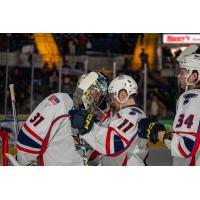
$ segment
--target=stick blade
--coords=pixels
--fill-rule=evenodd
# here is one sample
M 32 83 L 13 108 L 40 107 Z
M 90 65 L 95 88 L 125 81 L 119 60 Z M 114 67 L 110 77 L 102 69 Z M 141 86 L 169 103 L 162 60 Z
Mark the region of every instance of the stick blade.
M 20 165 L 17 161 L 11 154 L 7 153 L 5 154 L 8 159 L 13 166 L 20 166 Z
M 185 49 L 184 50 L 177 58 L 176 60 L 179 62 L 181 61 L 181 59 L 188 55 L 193 54 L 191 53 L 195 53 L 198 48 L 198 46 L 196 45 L 192 45 L 190 46 Z

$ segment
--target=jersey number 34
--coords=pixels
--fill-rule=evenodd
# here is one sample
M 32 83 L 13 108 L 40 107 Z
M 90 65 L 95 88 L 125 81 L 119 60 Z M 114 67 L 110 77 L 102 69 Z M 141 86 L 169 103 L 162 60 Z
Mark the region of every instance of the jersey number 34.
M 184 114 L 180 114 L 178 119 L 178 123 L 176 124 L 176 128 L 178 128 L 182 126 L 184 124 L 190 129 L 193 124 L 194 115 L 192 114 L 190 115 L 186 118 Z

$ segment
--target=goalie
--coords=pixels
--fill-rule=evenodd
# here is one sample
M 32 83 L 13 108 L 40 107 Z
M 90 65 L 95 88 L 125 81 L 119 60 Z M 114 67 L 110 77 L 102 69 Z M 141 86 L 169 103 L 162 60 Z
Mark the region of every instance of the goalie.
M 79 93 L 79 84 L 74 95 L 79 97 L 73 102 L 69 95 L 65 93 L 56 93 L 49 96 L 40 103 L 29 117 L 21 129 L 18 136 L 17 147 L 17 160 L 20 165 L 84 165 L 82 152 L 81 148 L 82 148 L 79 138 L 74 133 L 71 127 L 68 111 L 72 109 L 74 105 L 78 106 L 82 106 L 82 93 Z M 92 91 L 94 92 L 95 96 L 99 98 L 107 92 L 107 82 L 105 77 L 100 74 L 95 72 L 92 72 L 84 76 L 84 84 L 82 84 L 85 90 L 95 84 L 95 87 Z

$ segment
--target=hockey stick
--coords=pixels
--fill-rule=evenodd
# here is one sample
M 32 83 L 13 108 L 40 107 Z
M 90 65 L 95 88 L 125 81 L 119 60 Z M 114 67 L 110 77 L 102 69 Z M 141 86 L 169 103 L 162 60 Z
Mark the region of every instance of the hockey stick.
M 196 51 L 198 48 L 198 46 L 196 45 L 192 45 L 183 50 L 179 56 L 178 56 L 176 60 L 179 62 L 182 60 L 180 59 L 182 59 L 186 56 L 196 52 Z
M 12 105 L 13 117 L 14 121 L 15 135 L 15 147 L 16 147 L 18 132 L 19 134 L 19 127 L 18 120 L 16 112 L 16 104 L 15 95 L 14 88 L 14 84 L 10 84 L 9 86 L 10 90 L 11 100 Z
M 22 166 L 24 165 L 22 165 L 18 162 L 14 156 L 9 153 L 5 153 L 5 154 L 12 166 Z M 27 165 L 24 166 L 39 166 L 38 165 L 38 163 L 34 161 L 33 161 Z
M 7 153 L 5 154 L 8 159 L 13 166 L 20 166 L 20 165 L 17 161 L 11 154 Z

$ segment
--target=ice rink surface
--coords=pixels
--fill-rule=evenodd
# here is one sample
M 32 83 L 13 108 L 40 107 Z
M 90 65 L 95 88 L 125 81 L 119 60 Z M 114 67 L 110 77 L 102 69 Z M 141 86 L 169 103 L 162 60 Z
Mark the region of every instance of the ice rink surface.
M 172 166 L 172 159 L 170 150 L 169 150 L 166 148 L 150 147 L 149 150 L 149 155 L 147 159 L 147 165 L 150 166 Z

